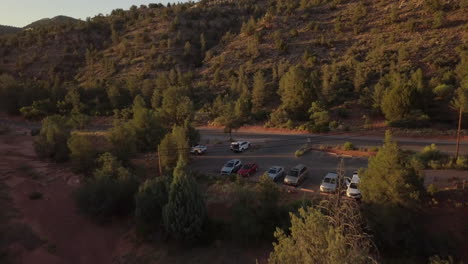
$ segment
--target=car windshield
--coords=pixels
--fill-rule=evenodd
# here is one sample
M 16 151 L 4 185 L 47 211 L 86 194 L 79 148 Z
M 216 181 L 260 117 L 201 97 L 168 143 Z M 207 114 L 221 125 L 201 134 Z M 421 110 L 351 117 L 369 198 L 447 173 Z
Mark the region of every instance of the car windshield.
M 234 162 L 230 162 L 226 164 L 226 167 L 233 167 L 234 166 Z
M 249 169 L 254 165 L 250 164 L 245 164 L 245 166 L 244 164 L 242 168 L 245 169 Z
M 356 189 L 358 188 L 356 183 L 351 183 L 349 186 L 349 188 Z
M 324 183 L 336 184 L 334 183 L 336 183 L 336 179 L 332 178 L 328 178 L 328 177 L 324 179 Z
M 289 172 L 288 175 L 289 176 L 293 177 L 297 177 L 298 175 L 298 171 L 294 170 L 293 170 Z
M 275 169 L 271 169 L 267 172 L 271 174 L 276 174 L 277 172 L 277 170 Z

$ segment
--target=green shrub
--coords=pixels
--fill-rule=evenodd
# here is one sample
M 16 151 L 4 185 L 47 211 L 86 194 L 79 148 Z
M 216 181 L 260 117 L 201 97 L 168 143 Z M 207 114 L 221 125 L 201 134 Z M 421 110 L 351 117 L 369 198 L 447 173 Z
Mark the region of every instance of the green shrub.
M 300 156 L 304 155 L 305 151 L 301 148 L 301 149 L 295 151 L 295 157 L 302 157 Z
M 139 230 L 144 233 L 154 230 L 162 224 L 162 213 L 163 207 L 167 204 L 168 196 L 168 192 L 167 179 L 163 177 L 157 177 L 159 178 L 150 179 L 146 180 L 140 187 L 138 192 L 135 198 L 136 204 L 135 215 L 138 227 Z
M 75 194 L 78 208 L 83 212 L 99 219 L 104 219 L 113 216 L 124 216 L 129 214 L 133 211 L 135 204 L 135 200 L 134 196 L 138 188 L 138 182 L 136 178 L 128 169 L 124 168 L 118 160 L 109 153 L 105 153 L 99 157 L 98 162 L 101 166 L 94 173 L 94 178 L 90 179 L 78 188 Z
M 355 150 L 355 148 L 352 142 L 345 142 L 343 145 L 343 149 L 347 151 Z
M 68 147 L 70 150 L 70 157 L 75 171 L 80 173 L 84 173 L 86 174 L 90 173 L 94 170 L 95 164 L 95 160 L 97 155 L 97 151 L 90 141 L 84 136 L 76 135 L 78 134 L 73 134 L 68 141 Z
M 434 94 L 437 96 L 442 98 L 446 98 L 448 96 L 454 91 L 454 87 L 451 85 L 443 84 L 441 84 L 437 86 L 433 89 Z
M 456 168 L 460 169 L 464 169 L 468 168 L 468 159 L 464 156 L 459 156 L 456 161 Z
M 61 162 L 67 160 L 69 155 L 69 151 L 68 147 L 67 142 L 70 136 L 70 129 L 66 125 L 66 120 L 64 117 L 57 115 L 46 117 L 42 122 L 42 125 L 39 136 L 35 139 L 34 146 L 36 152 L 40 158 L 47 158 L 57 162 Z
M 438 192 L 437 186 L 433 184 L 430 184 L 427 188 L 427 192 L 432 196 L 436 195 L 434 194 Z

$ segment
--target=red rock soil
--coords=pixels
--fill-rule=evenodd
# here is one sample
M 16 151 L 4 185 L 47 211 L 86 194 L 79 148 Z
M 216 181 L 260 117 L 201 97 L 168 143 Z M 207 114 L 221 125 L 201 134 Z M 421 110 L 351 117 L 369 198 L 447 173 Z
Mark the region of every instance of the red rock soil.
M 33 231 L 44 243 L 30 251 L 18 243 L 8 246 L 8 254 L 14 263 L 26 264 L 30 263 L 39 264 L 45 263 L 49 264 L 60 263 L 112 263 L 125 229 L 122 224 L 115 224 L 100 226 L 79 213 L 75 205 L 72 195 L 74 190 L 79 184 L 79 177 L 71 172 L 62 165 L 56 165 L 44 162 L 38 160 L 33 149 L 33 137 L 24 135 L 0 135 L 0 181 L 6 184 L 12 200 L 12 205 L 19 211 L 19 216 L 10 221 L 23 223 L 30 227 Z M 34 192 L 39 192 L 43 194 L 43 199 L 31 200 L 28 195 Z

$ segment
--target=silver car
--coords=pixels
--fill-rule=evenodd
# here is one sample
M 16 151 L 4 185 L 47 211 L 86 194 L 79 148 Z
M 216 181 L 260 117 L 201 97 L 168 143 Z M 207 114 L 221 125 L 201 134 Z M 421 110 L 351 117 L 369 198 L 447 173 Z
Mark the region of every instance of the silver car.
M 234 159 L 229 161 L 222 167 L 220 174 L 221 172 L 221 175 L 229 175 L 237 172 L 242 165 L 241 161 L 238 159 Z
M 284 167 L 276 166 L 272 166 L 267 172 L 268 176 L 274 181 L 276 181 L 282 177 L 284 176 L 285 171 Z
M 307 168 L 305 165 L 299 164 L 290 170 L 286 175 L 283 182 L 284 182 L 284 184 L 296 186 L 300 184 L 305 178 L 308 172 Z
M 337 173 L 332 173 L 330 172 L 324 177 L 320 186 L 320 192 L 329 193 L 333 193 L 337 191 L 338 185 L 338 177 Z M 346 187 L 350 184 L 350 179 L 348 178 L 344 178 L 343 180 L 342 178 L 343 185 L 341 186 Z

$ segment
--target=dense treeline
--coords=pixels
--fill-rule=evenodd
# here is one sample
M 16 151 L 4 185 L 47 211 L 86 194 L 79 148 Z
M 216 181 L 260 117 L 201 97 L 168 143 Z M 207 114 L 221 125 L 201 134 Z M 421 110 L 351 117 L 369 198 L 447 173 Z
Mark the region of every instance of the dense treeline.
M 316 132 L 347 128 L 341 124 L 350 114 L 350 108 L 360 110 L 350 116 L 367 116 L 366 120 L 381 116 L 388 120 L 390 125 L 421 127 L 435 122 L 453 122 L 456 115 L 449 106 L 458 88 L 466 89 L 467 47 L 462 44 L 467 21 L 463 14 L 467 7 L 464 0 L 447 3 L 441 0 L 425 1 L 421 4 L 410 2 L 400 6 L 384 1 L 288 1 L 207 1 L 169 5 L 132 6 L 129 10 L 116 9 L 108 16 L 99 16 L 72 23 L 59 23 L 0 38 L 0 53 L 4 55 L 0 65 L 0 72 L 5 72 L 0 83 L 3 98 L 10 98 L 2 106 L 12 113 L 20 113 L 29 118 L 40 119 L 50 114 L 74 111 L 89 115 L 112 115 L 116 109 L 128 110 L 137 94 L 155 110 L 179 103 L 187 110 L 197 111 L 196 121 L 212 121 L 226 126 L 228 131 L 245 123 L 261 121 L 271 126 L 305 129 Z M 426 42 L 410 37 L 408 41 L 401 41 L 416 31 L 426 37 Z M 434 34 L 441 36 L 443 30 L 451 32 L 444 42 L 435 42 Z M 419 13 L 431 17 L 430 21 L 417 19 Z M 357 37 L 370 36 L 368 42 L 357 42 Z M 376 21 L 375 28 L 368 28 L 365 23 Z M 184 94 L 183 99 L 170 99 L 175 94 Z M 176 118 L 175 110 L 167 109 Z M 349 44 L 343 48 L 338 42 Z M 403 17 L 406 9 L 412 11 Z M 390 35 L 382 30 L 392 30 Z

